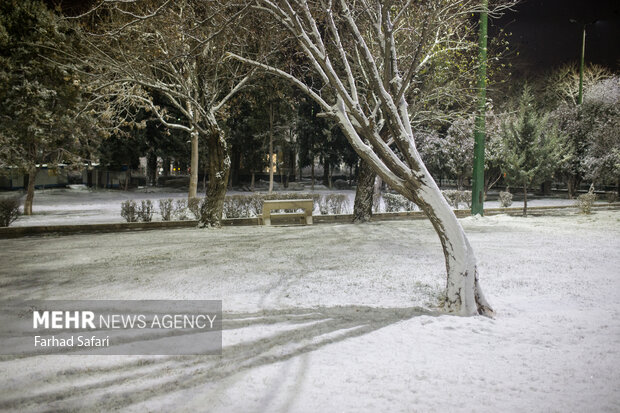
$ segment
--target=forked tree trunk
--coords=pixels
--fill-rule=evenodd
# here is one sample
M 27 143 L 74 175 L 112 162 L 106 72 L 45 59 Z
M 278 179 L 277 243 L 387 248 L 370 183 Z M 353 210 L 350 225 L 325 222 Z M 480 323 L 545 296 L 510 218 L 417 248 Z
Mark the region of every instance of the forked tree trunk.
M 24 204 L 24 215 L 32 215 L 33 199 L 34 199 L 35 183 L 37 171 L 37 167 L 31 167 L 28 171 L 28 176 L 27 195 Z
M 202 227 L 221 227 L 221 222 L 224 202 L 226 194 L 228 178 L 230 171 L 230 158 L 228 152 L 227 144 L 224 137 L 221 133 L 213 133 L 207 140 L 208 149 L 209 171 L 209 179 L 206 196 L 206 200 L 202 207 L 200 225 Z
M 447 280 L 444 307 L 448 311 L 462 315 L 482 314 L 491 316 L 493 312 L 481 291 L 478 281 L 475 255 L 462 227 L 428 171 L 415 147 L 405 94 L 421 65 L 417 55 L 403 77 L 397 66 L 399 61 L 390 4 L 382 1 L 362 2 L 364 7 L 374 7 L 380 12 L 367 14 L 372 24 L 357 27 L 357 2 L 339 1 L 338 15 L 343 24 L 337 24 L 331 4 L 317 2 L 316 9 L 309 7 L 309 2 L 300 0 L 282 1 L 264 1 L 259 4 L 295 35 L 301 49 L 335 95 L 335 101 L 313 91 L 312 87 L 285 71 L 232 54 L 230 56 L 276 74 L 293 82 L 312 97 L 322 108 L 327 116 L 334 118 L 354 149 L 386 183 L 422 208 L 432 223 L 442 244 L 447 272 Z M 375 110 L 366 111 L 358 98 L 359 85 L 363 85 L 364 93 L 370 90 L 377 104 Z M 314 14 L 315 9 L 321 22 L 332 35 L 328 37 L 335 48 L 333 54 L 326 48 Z M 352 60 L 340 37 L 341 32 L 355 41 L 359 51 Z M 382 123 L 389 129 L 389 139 L 384 139 L 375 129 Z M 357 84 L 357 69 L 361 69 L 367 82 Z M 418 50 L 425 50 L 426 36 L 423 35 Z M 367 30 L 374 31 L 370 36 L 363 35 Z M 361 21 L 366 22 L 366 14 L 362 13 Z M 377 63 L 377 56 L 383 64 L 382 68 Z M 334 66 L 345 72 L 344 77 Z M 407 2 L 407 7 L 414 2 Z
M 357 182 L 355 198 L 354 202 L 353 221 L 355 223 L 362 223 L 370 221 L 372 214 L 374 186 L 376 174 L 365 160 L 360 160 L 360 164 Z
M 199 149 L 199 135 L 197 131 L 193 131 L 191 134 L 191 150 L 190 173 L 190 178 L 188 194 L 188 199 L 191 199 L 197 197 L 198 175 Z

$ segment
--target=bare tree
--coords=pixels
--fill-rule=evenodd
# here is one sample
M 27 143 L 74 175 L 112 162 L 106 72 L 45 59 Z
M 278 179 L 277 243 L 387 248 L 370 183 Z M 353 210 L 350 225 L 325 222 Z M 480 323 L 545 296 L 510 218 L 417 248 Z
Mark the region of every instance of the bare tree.
M 574 107 L 578 104 L 579 86 L 579 68 L 577 64 L 565 64 L 553 70 L 544 81 L 545 97 L 552 105 L 561 102 L 571 103 Z M 612 77 L 612 73 L 606 68 L 602 66 L 594 64 L 589 64 L 585 67 L 584 74 L 584 89 L 587 89 L 601 81 Z
M 223 63 L 224 52 L 233 35 L 233 25 L 246 8 L 229 2 L 203 2 L 190 0 L 170 1 L 112 1 L 108 0 L 100 3 L 81 18 L 90 21 L 93 31 L 86 37 L 91 46 L 89 58 L 93 69 L 93 102 L 103 102 L 105 110 L 116 114 L 127 113 L 123 108 L 137 105 L 146 108 L 166 127 L 187 132 L 191 146 L 189 198 L 196 197 L 198 180 L 198 158 L 199 139 L 205 139 L 207 143 L 209 182 L 201 220 L 201 226 L 219 226 L 230 168 L 229 147 L 217 119 L 225 110 L 229 99 L 245 85 L 249 78 L 248 71 L 233 62 Z M 166 109 L 173 106 L 180 117 L 172 117 Z M 155 94 L 160 101 L 154 101 Z
M 289 80 L 310 95 L 321 107 L 324 115 L 336 120 L 354 149 L 386 183 L 421 207 L 428 216 L 440 238 L 444 253 L 447 272 L 447 282 L 444 306 L 447 311 L 465 315 L 481 314 L 492 315 L 493 311 L 481 291 L 474 252 L 462 228 L 421 159 L 415 145 L 407 99 L 411 99 L 411 86 L 415 87 L 417 77 L 434 56 L 462 47 L 461 31 L 456 30 L 462 16 L 476 11 L 477 1 L 390 1 L 368 0 L 356 1 L 254 0 L 254 6 L 282 24 L 303 55 L 310 70 L 322 81 L 320 85 L 307 84 L 304 77 L 271 64 L 268 60 L 258 60 L 231 53 L 232 58 Z

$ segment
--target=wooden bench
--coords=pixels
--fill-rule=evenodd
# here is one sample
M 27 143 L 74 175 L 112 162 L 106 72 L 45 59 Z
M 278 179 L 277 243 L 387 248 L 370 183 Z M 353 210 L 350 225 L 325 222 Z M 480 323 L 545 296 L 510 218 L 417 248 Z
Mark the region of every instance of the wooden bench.
M 285 217 L 300 218 L 302 224 L 309 225 L 313 225 L 312 214 L 314 208 L 313 199 L 292 199 L 290 200 L 265 200 L 263 204 L 262 217 L 263 225 L 271 225 L 271 217 Z M 278 210 L 283 210 L 286 209 L 291 209 L 295 210 L 299 209 L 303 209 L 304 213 L 288 213 L 272 214 L 271 211 Z

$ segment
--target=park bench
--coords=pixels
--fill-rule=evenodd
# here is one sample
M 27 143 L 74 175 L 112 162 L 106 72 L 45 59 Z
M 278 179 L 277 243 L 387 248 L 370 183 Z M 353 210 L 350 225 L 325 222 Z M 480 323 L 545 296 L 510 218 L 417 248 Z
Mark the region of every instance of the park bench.
M 265 200 L 263 204 L 262 217 L 263 225 L 271 225 L 271 217 L 277 217 L 298 218 L 301 220 L 301 224 L 309 225 L 313 225 L 312 214 L 314 208 L 313 199 L 291 199 L 289 200 Z M 272 214 L 272 211 L 283 210 L 287 209 L 293 209 L 291 210 L 303 209 L 303 213 L 282 213 Z

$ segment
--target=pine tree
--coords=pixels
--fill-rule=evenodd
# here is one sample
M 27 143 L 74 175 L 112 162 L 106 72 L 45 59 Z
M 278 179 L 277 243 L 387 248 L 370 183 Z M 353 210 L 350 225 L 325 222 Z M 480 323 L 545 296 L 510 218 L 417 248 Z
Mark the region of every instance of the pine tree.
M 93 121 L 80 111 L 82 92 L 79 73 L 55 63 L 65 48 L 69 48 L 75 40 L 71 27 L 48 10 L 42 2 L 31 0 L 10 0 L 0 2 L 0 166 L 16 167 L 28 175 L 27 195 L 23 212 L 28 215 L 32 213 L 35 180 L 38 165 L 49 162 L 52 167 L 59 163 L 79 160 L 79 151 L 87 152 L 94 143 L 89 141 L 95 137 Z
M 539 114 L 535 106 L 534 97 L 526 84 L 519 102 L 519 107 L 516 118 L 504 124 L 502 136 L 504 145 L 504 165 L 505 181 L 510 185 L 523 188 L 524 204 L 523 215 L 527 216 L 527 189 L 551 177 L 558 161 L 557 129 L 549 123 L 546 115 Z

